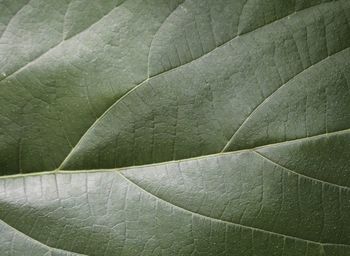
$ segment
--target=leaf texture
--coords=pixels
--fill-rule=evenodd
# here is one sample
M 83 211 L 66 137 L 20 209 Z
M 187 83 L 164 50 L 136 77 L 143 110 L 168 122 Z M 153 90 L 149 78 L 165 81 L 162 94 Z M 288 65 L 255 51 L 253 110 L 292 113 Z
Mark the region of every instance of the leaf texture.
M 41 0 L 2 0 L 0 8 L 0 255 L 73 255 L 180 255 L 299 256 L 350 256 L 350 2 L 346 0 L 220 0 L 216 1 L 206 0 L 69 0 L 65 1 Z

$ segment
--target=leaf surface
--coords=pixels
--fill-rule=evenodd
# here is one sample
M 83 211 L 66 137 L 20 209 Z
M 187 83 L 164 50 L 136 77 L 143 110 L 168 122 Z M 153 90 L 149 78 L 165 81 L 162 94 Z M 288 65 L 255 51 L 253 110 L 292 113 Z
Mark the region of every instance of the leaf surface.
M 151 1 L 131 0 L 81 1 L 5 0 L 0 2 L 0 184 L 0 255 L 217 255 L 350 256 L 350 2 L 346 0 L 331 1 L 267 0 L 157 0 Z

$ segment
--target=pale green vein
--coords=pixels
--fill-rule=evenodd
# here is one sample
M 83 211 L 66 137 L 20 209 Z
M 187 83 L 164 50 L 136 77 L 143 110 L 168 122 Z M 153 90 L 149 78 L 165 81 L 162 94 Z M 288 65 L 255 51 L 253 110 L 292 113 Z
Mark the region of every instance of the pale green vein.
M 304 241 L 302 242 L 317 244 L 323 246 L 325 245 L 340 246 L 350 247 L 350 245 L 348 244 L 344 244 L 326 243 L 310 240 L 300 238 L 293 236 L 288 235 L 275 232 L 262 229 L 250 226 L 232 222 L 219 219 L 189 210 L 180 206 L 167 201 L 164 199 L 148 191 L 131 180 L 124 175 L 120 172 L 119 173 L 121 177 L 122 177 L 128 182 L 132 184 L 144 192 L 159 200 L 171 205 L 172 206 L 182 211 L 198 216 L 198 217 L 207 219 L 211 221 L 219 222 L 224 224 L 229 225 L 235 226 L 246 229 L 250 229 L 254 231 L 261 232 L 276 236 L 282 236 L 282 237 L 300 241 Z
M 28 0 L 22 7 L 18 9 L 19 10 L 15 12 L 7 23 L 6 26 L 5 30 L 0 34 L 0 39 L 1 39 L 3 34 L 7 31 L 8 27 L 13 19 L 17 16 L 18 12 L 19 14 L 21 10 L 22 10 L 29 4 L 30 0 Z
M 148 54 L 147 61 L 147 78 L 146 80 L 150 78 L 150 73 L 149 69 L 150 65 L 150 57 L 153 43 L 155 38 L 167 20 L 171 15 L 173 13 L 179 8 L 183 5 L 182 4 L 186 2 L 186 0 L 183 0 L 182 3 L 181 3 L 171 12 L 169 14 L 164 20 L 157 30 L 154 34 L 151 41 Z M 142 83 L 141 81 L 140 85 Z
M 316 182 L 322 183 L 330 186 L 334 186 L 340 189 L 350 190 L 350 187 L 346 186 L 339 185 L 335 183 L 329 182 L 312 177 L 292 170 L 274 161 L 263 154 L 255 150 L 251 151 L 253 152 L 260 157 L 276 166 L 277 166 L 288 172 L 289 172 L 304 178 L 307 179 L 312 180 Z
M 71 40 L 84 32 L 89 30 L 90 28 L 98 23 L 103 19 L 111 14 L 114 10 L 120 6 L 121 5 L 117 5 L 107 13 L 99 19 L 93 23 L 91 24 L 86 28 L 73 36 L 68 38 L 69 39 L 64 39 L 59 42 L 51 47 L 47 50 L 40 54 L 30 61 L 28 62 L 23 66 L 12 72 L 5 77 L 4 76 L 1 80 L 0 78 L 0 82 L 9 78 L 25 69 L 34 63 L 42 57 L 48 54 L 55 49 L 61 45 L 65 42 Z
M 228 44 L 241 35 L 248 34 L 264 27 L 273 24 L 287 17 L 283 17 L 272 22 L 259 27 L 251 31 L 248 31 L 239 35 L 216 47 L 212 50 L 191 61 L 184 64 L 162 72 L 152 76 L 149 76 L 138 84 L 128 91 L 120 98 L 116 101 L 109 107 L 105 111 L 101 116 L 96 119 L 94 123 L 90 126 L 80 138 L 76 145 L 73 147 L 66 157 L 62 162 L 58 168 L 59 169 L 63 168 L 64 164 L 68 162 L 71 156 L 79 147 L 79 145 L 84 137 L 98 124 L 101 119 L 109 113 L 112 109 L 129 95 L 135 91 L 138 88 L 145 84 L 151 79 L 165 74 L 173 71 L 177 69 L 182 68 L 187 65 L 204 57 L 222 47 Z M 321 3 L 301 10 L 297 12 L 308 10 L 306 9 L 315 8 L 318 6 L 327 3 Z M 226 147 L 230 143 L 230 139 L 225 146 L 222 151 L 225 151 Z M 309 67 L 309 68 L 315 65 L 316 63 Z M 333 1 L 336 2 L 338 1 Z
M 0 176 L 0 180 L 3 179 L 7 179 L 22 178 L 34 176 L 48 175 L 53 174 L 66 174 L 89 173 L 112 172 L 119 172 L 137 168 L 155 167 L 174 163 L 178 163 L 192 161 L 197 161 L 203 159 L 218 157 L 228 155 L 234 155 L 246 152 L 252 152 L 256 151 L 260 149 L 265 149 L 270 147 L 286 145 L 287 144 L 303 142 L 307 141 L 311 141 L 339 135 L 342 135 L 350 133 L 350 129 L 347 129 L 329 133 L 312 136 L 305 138 L 301 138 L 282 142 L 270 144 L 253 148 L 240 150 L 229 152 L 223 152 L 195 157 L 185 159 L 168 161 L 166 162 L 132 166 L 119 168 L 103 169 L 77 170 L 62 170 L 58 169 L 51 171 L 39 172 L 35 172 L 24 174 L 19 174 L 3 176 Z M 331 185 L 335 185 L 338 187 L 342 187 L 342 186 L 319 180 L 294 172 L 294 173 L 298 175 L 305 176 L 305 178 L 314 180 L 318 182 L 323 182 L 328 183 Z M 344 187 L 345 190 L 350 188 Z
M 2 224 L 8 227 L 15 232 L 31 241 L 32 243 L 37 244 L 43 247 L 49 249 L 47 250 L 51 251 L 55 250 L 64 252 L 71 253 L 78 256 L 87 256 L 87 255 L 74 252 L 61 249 L 52 247 L 45 244 L 33 238 L 17 229 L 10 225 L 4 221 L 0 219 L 0 224 Z
M 307 68 L 298 73 L 283 84 L 274 91 L 267 97 L 256 106 L 244 120 L 230 138 L 227 143 L 224 147 L 221 152 L 224 152 L 229 149 L 229 148 L 234 141 L 235 138 L 239 132 L 244 126 L 258 110 L 262 107 L 277 93 L 284 88 L 292 81 L 305 72 L 319 64 L 327 60 L 333 56 L 337 54 L 340 54 L 345 51 L 349 49 L 350 48 L 349 46 L 339 51 L 333 53 L 325 58 L 320 60 Z

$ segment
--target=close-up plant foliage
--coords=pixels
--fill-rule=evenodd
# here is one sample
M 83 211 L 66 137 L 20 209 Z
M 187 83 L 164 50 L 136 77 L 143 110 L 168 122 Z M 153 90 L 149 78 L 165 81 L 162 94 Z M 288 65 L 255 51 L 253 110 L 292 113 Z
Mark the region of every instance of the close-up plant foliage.
M 0 0 L 0 256 L 54 256 L 87 255 L 91 256 L 144 255 L 312 256 L 350 256 L 350 0 Z

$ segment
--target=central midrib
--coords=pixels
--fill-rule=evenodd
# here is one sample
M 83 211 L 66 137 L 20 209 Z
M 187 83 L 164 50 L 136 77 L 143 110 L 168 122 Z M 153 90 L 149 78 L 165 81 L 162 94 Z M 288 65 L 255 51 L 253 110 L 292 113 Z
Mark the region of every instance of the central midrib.
M 124 167 L 99 169 L 83 169 L 71 170 L 57 169 L 48 171 L 38 172 L 32 172 L 10 175 L 0 176 L 0 180 L 2 179 L 19 178 L 30 176 L 37 176 L 50 174 L 69 173 L 73 174 L 76 173 L 86 173 L 109 172 L 116 172 L 125 171 L 129 169 L 160 166 L 166 164 L 183 162 L 219 156 L 244 153 L 245 152 L 254 152 L 261 149 L 265 149 L 271 147 L 275 147 L 293 143 L 303 142 L 311 140 L 315 140 L 333 136 L 342 135 L 350 133 L 350 128 L 347 129 L 316 135 L 308 137 L 295 139 L 286 141 L 268 144 L 252 148 L 245 149 L 227 152 L 221 152 L 217 153 L 198 156 L 189 158 L 156 163 L 140 165 L 128 166 Z M 343 187 L 349 189 L 348 187 L 341 186 L 337 184 L 332 184 L 338 187 Z M 322 179 L 318 181 L 323 182 Z

